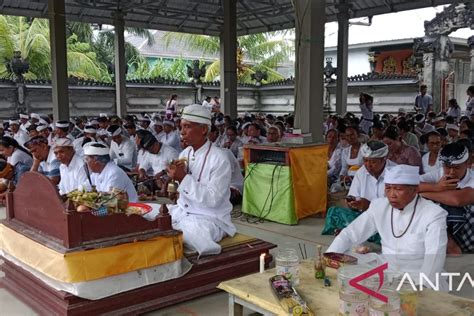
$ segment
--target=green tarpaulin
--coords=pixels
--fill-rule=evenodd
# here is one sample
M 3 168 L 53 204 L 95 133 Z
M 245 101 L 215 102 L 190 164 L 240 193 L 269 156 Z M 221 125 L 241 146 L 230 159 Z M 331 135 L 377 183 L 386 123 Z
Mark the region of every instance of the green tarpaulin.
M 295 213 L 293 189 L 292 188 L 291 172 L 289 167 L 276 164 L 254 163 L 247 164 L 246 174 L 246 178 L 244 182 L 244 189 L 242 209 L 243 213 L 268 220 L 286 224 L 297 224 L 298 221 Z

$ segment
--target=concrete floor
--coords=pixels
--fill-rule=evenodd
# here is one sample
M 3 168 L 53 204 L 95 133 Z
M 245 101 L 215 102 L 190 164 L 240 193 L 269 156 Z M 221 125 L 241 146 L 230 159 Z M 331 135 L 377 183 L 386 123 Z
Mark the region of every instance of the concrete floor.
M 322 231 L 324 220 L 317 218 L 307 218 L 303 220 L 296 226 L 289 226 L 271 222 L 259 223 L 250 223 L 237 217 L 234 221 L 239 232 L 245 234 L 253 236 L 277 244 L 279 248 L 294 248 L 299 252 L 299 244 L 306 247 L 308 258 L 314 257 L 316 249 L 316 245 L 321 244 L 325 248 L 333 241 L 333 236 L 323 236 L 319 233 Z M 228 315 L 227 295 L 224 293 L 218 293 L 194 300 L 157 311 L 152 312 L 147 315 L 158 315 L 162 316 L 175 315 Z M 4 289 L 0 289 L 0 315 L 35 315 L 31 309 L 11 295 Z M 469 272 L 474 278 L 474 255 L 464 255 L 460 257 L 451 257 L 446 260 L 445 269 L 449 272 Z M 452 294 L 474 299 L 474 288 L 465 283 L 465 285 L 461 292 Z M 5 214 L 5 209 L 0 207 L 0 218 L 4 218 Z M 274 256 L 278 253 L 278 249 L 273 249 L 272 253 Z M 244 310 L 247 315 L 252 312 Z

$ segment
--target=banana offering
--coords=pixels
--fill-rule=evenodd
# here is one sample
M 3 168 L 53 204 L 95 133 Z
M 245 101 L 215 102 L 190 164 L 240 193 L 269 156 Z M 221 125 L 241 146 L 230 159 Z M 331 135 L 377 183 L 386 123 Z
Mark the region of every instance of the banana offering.
M 127 193 L 120 190 L 115 189 L 110 192 L 90 192 L 78 190 L 73 191 L 67 194 L 68 199 L 72 201 L 78 212 L 87 212 L 93 210 L 97 210 L 104 207 L 106 208 L 109 214 L 114 213 L 119 213 L 123 212 L 127 209 L 128 203 L 128 198 Z

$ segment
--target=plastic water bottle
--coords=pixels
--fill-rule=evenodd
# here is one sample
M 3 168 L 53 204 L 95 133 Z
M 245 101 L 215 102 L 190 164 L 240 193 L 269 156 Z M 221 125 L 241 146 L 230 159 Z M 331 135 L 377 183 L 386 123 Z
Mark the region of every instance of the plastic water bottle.
M 299 286 L 299 259 L 296 250 L 289 248 L 285 248 L 287 249 L 280 250 L 276 258 L 276 271 L 278 275 L 283 275 L 295 286 Z

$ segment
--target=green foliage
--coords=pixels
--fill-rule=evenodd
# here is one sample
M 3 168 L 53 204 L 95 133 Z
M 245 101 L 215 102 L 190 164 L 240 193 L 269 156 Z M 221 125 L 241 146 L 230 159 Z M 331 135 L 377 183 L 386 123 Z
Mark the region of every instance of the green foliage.
M 278 64 L 289 59 L 294 53 L 294 46 L 293 42 L 285 38 L 287 31 L 282 31 L 278 32 L 274 32 L 254 34 L 238 37 L 238 48 L 243 54 L 243 60 L 238 60 L 239 78 L 239 82 L 246 83 L 254 83 L 250 76 L 258 70 L 267 72 L 269 79 L 265 82 L 270 82 L 284 79 L 284 77 L 276 71 Z M 168 32 L 164 37 L 165 43 L 168 46 L 172 45 L 177 42 L 182 44 L 187 49 L 200 51 L 204 54 L 209 55 L 217 55 L 220 49 L 219 38 L 203 35 L 188 34 L 172 32 Z M 205 81 L 215 81 L 220 74 L 219 68 L 220 64 L 218 58 L 207 67 Z
M 13 79 L 14 75 L 8 72 L 5 63 L 10 61 L 15 50 L 21 51 L 22 58 L 29 62 L 30 66 L 29 72 L 23 76 L 27 79 L 49 79 L 51 75 L 50 46 L 49 39 L 49 27 L 47 19 L 42 19 L 0 15 L 0 78 L 8 78 Z M 111 77 L 107 70 L 107 66 L 114 63 L 114 38 L 113 29 L 103 31 L 94 36 L 94 28 L 89 23 L 67 22 L 66 27 L 67 43 L 68 75 L 86 79 L 107 82 L 111 82 Z M 137 28 L 126 28 L 127 32 L 146 38 L 149 45 L 153 44 L 154 39 L 150 31 Z M 139 51 L 126 41 L 125 46 L 125 54 L 126 60 L 133 61 L 139 57 Z

